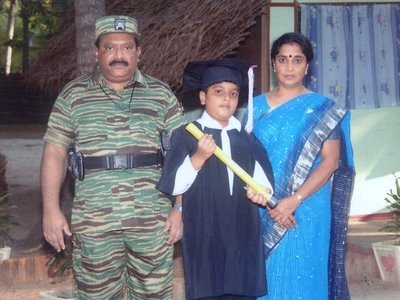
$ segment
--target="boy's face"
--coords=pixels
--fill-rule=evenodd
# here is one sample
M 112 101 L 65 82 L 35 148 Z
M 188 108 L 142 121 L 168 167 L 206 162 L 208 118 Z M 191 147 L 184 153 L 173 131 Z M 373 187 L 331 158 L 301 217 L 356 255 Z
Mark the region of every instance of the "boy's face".
M 235 112 L 238 104 L 239 96 L 239 87 L 235 84 L 231 82 L 219 82 L 221 83 L 216 83 L 207 88 L 207 92 L 201 91 L 199 95 L 200 99 L 202 105 L 205 105 L 205 109 L 210 116 L 221 124 L 222 128 L 223 127 L 227 126 L 229 119 Z

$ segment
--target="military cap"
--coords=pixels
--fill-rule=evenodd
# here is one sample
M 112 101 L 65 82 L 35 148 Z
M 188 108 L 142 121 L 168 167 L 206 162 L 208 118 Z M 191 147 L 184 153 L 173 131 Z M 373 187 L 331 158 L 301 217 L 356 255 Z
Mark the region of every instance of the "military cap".
M 183 79 L 183 102 L 184 106 L 199 106 L 198 95 L 199 91 L 205 90 L 210 86 L 215 83 L 227 81 L 237 84 L 240 88 L 240 94 L 239 101 L 242 102 L 247 100 L 248 85 L 248 71 L 251 66 L 249 63 L 233 58 L 223 58 L 225 59 L 201 61 L 192 61 L 187 64 L 184 70 Z
M 135 18 L 125 16 L 112 15 L 110 16 L 106 16 L 98 18 L 95 23 L 95 27 L 96 39 L 100 36 L 105 34 L 112 33 L 129 33 L 135 35 L 136 37 L 140 37 L 140 34 L 138 30 L 138 24 Z

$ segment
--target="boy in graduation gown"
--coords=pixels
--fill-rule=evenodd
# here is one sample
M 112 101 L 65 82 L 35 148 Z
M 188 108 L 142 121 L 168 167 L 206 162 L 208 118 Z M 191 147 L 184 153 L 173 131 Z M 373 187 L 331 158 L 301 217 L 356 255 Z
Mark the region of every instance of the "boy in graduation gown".
M 252 134 L 246 133 L 239 120 L 233 116 L 238 105 L 240 89 L 247 84 L 247 74 L 250 64 L 234 59 L 189 62 L 184 71 L 183 80 L 184 92 L 199 91 L 197 95 L 205 109 L 201 118 L 193 123 L 206 134 L 197 141 L 183 126 L 174 132 L 171 139 L 171 147 L 165 158 L 162 175 L 157 187 L 162 192 L 173 195 L 181 195 L 173 208 L 181 212 L 184 225 L 182 243 L 186 299 L 252 299 L 266 294 L 265 269 L 261 228 L 258 209 L 266 209 L 254 203 L 266 205 L 266 198 L 250 188 L 213 154 L 217 145 L 271 194 L 273 189 L 273 177 L 268 155 Z

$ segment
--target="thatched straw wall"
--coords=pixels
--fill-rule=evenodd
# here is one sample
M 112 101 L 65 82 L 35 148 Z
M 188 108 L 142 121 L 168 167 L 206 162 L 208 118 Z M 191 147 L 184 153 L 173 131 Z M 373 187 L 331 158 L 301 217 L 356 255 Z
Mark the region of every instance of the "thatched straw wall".
M 248 34 L 248 30 L 255 22 L 255 17 L 261 14 L 261 10 L 266 1 L 256 0 L 149 0 L 115 0 L 106 2 L 106 10 L 108 14 L 122 14 L 132 16 L 138 19 L 142 37 L 142 54 L 139 68 L 144 72 L 169 83 L 174 91 L 180 88 L 182 72 L 188 61 L 198 59 L 214 59 L 233 54 Z M 76 66 L 74 12 L 70 11 L 64 18 L 58 32 L 48 42 L 38 57 L 34 66 L 28 74 L 27 79 L 48 94 L 57 94 L 63 85 L 77 75 Z

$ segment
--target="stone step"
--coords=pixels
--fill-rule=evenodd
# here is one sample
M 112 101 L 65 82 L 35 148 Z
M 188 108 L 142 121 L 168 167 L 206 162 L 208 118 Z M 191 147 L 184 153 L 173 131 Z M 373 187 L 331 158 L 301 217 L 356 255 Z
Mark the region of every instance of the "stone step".
M 378 217 L 371 216 L 367 218 L 351 220 L 349 224 L 349 228 L 347 240 L 346 263 L 346 272 L 349 283 L 353 283 L 368 282 L 372 280 L 382 280 L 374 254 L 372 244 L 376 242 L 394 239 L 395 237 L 393 233 L 384 232 L 379 230 L 390 220 L 390 216 Z

